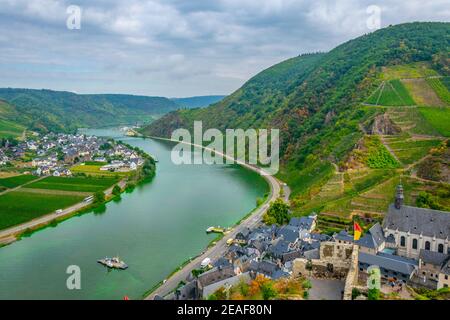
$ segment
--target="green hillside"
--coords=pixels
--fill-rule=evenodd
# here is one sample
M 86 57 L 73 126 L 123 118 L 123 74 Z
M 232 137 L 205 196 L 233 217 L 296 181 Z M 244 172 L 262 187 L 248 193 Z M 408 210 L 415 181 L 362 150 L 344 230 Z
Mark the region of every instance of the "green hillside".
M 411 192 L 406 202 L 414 205 L 417 194 L 425 190 L 436 196 L 443 207 L 450 208 L 450 186 L 417 180 L 416 170 L 428 155 L 441 146 L 444 142 L 448 126 L 435 112 L 416 108 L 413 93 L 424 99 L 428 93 L 422 85 L 427 77 L 447 76 L 450 29 L 450 23 L 410 23 L 386 28 L 345 43 L 327 53 L 303 55 L 280 63 L 262 72 L 251 79 L 241 88 L 221 102 L 205 109 L 175 111 L 142 129 L 143 134 L 158 136 L 170 136 L 173 129 L 182 127 L 192 129 L 193 120 L 203 121 L 204 128 L 217 128 L 221 130 L 229 128 L 279 128 L 281 132 L 281 144 L 282 166 L 278 176 L 292 188 L 291 200 L 295 214 L 308 214 L 314 211 L 321 213 L 322 227 L 329 231 L 351 222 L 353 216 L 381 217 L 392 199 L 393 191 L 401 176 L 406 189 Z M 439 174 L 435 174 L 437 181 L 446 181 L 443 156 L 439 155 Z M 421 90 L 410 92 L 406 85 L 405 79 L 413 79 L 413 87 Z M 375 132 L 380 138 L 370 136 L 374 130 L 385 130 L 391 126 L 393 132 Z
M 166 98 L 125 95 L 80 95 L 75 93 L 46 90 L 16 89 L 6 88 L 0 90 L 0 98 L 6 101 L 15 108 L 15 111 L 21 115 L 20 119 L 7 119 L 24 124 L 31 129 L 45 131 L 49 130 L 60 131 L 74 130 L 79 127 L 102 126 L 129 123 L 137 121 L 151 120 L 153 115 L 163 114 L 178 108 L 175 103 Z
M 23 119 L 21 119 L 14 107 L 9 104 L 5 101 L 0 100 L 0 138 L 7 138 L 11 137 L 16 138 L 22 135 L 25 129 L 25 127 L 19 123 L 23 123 Z

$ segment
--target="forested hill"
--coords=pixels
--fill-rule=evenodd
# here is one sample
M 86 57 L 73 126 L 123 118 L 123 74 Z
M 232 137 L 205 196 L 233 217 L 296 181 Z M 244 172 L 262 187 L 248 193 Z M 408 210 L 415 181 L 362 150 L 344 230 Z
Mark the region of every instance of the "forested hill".
M 211 95 L 207 96 L 197 96 L 193 97 L 177 98 L 173 98 L 169 99 L 171 100 L 177 104 L 180 108 L 181 109 L 187 109 L 200 108 L 207 107 L 222 100 L 226 97 L 225 96 L 219 95 Z
M 34 130 L 47 131 L 71 131 L 81 127 L 102 126 L 120 124 L 127 124 L 137 121 L 149 120 L 155 115 L 160 115 L 180 108 L 168 98 L 113 94 L 82 95 L 68 92 L 45 90 L 19 89 L 5 88 L 0 90 L 0 99 L 6 101 L 15 111 L 8 114 L 0 115 L 4 120 L 10 120 Z
M 450 45 L 450 23 L 409 23 L 388 27 L 347 42 L 326 53 L 304 55 L 285 61 L 262 72 L 250 80 L 241 88 L 221 102 L 205 109 L 181 110 L 168 114 L 143 130 L 147 135 L 162 136 L 169 136 L 173 129 L 180 127 L 191 128 L 194 120 L 203 121 L 204 128 L 212 127 L 220 129 L 233 128 L 279 128 L 281 132 L 281 153 L 283 157 L 283 169 L 279 176 L 295 187 L 294 193 L 306 192 L 310 186 L 329 177 L 333 169 L 333 164 L 338 164 L 346 158 L 364 134 L 362 127 L 380 112 L 379 108 L 370 108 L 361 105 L 381 83 L 381 71 L 384 66 L 407 64 L 417 61 L 428 61 L 432 68 L 445 75 L 449 72 L 448 68 Z

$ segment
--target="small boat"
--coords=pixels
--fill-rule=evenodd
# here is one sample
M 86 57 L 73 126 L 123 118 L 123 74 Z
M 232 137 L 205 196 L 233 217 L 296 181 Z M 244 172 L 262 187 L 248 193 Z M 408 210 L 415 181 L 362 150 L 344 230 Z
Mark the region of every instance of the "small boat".
M 121 261 L 119 257 L 115 257 L 111 258 L 107 257 L 106 258 L 98 260 L 97 262 L 109 268 L 113 269 L 117 269 L 124 270 L 128 268 L 128 265 Z
M 220 227 L 211 227 L 213 226 L 206 228 L 206 233 L 214 233 L 225 234 L 227 230 L 228 229 L 223 228 L 219 226 Z

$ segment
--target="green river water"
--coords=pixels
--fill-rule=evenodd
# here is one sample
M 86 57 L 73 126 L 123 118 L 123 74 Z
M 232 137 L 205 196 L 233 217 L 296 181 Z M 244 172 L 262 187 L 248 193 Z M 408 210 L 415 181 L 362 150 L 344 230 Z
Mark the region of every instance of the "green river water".
M 61 223 L 57 227 L 44 229 L 27 238 L 0 249 L 0 299 L 122 299 L 126 294 L 132 299 L 140 299 L 144 293 L 164 278 L 184 261 L 199 254 L 215 236 L 205 234 L 205 229 L 212 225 L 231 226 L 251 211 L 256 205 L 256 199 L 269 191 L 269 187 L 262 177 L 253 172 L 238 166 L 216 165 L 188 165 L 176 166 L 171 162 L 170 153 L 173 143 L 147 139 L 123 137 L 120 131 L 111 129 L 85 130 L 89 134 L 113 137 L 144 150 L 159 159 L 156 177 L 150 182 L 141 185 L 132 192 L 122 194 L 120 202 L 109 202 L 103 212 L 94 212 L 74 217 Z M 110 271 L 96 262 L 101 257 L 119 255 L 130 267 L 124 271 Z M 81 290 L 68 290 L 66 286 L 66 268 L 72 264 L 81 268 Z

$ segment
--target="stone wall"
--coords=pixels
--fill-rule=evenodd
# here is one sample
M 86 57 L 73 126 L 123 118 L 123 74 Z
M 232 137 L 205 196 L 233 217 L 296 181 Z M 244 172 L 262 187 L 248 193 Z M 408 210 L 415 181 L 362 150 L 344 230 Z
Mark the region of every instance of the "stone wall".
M 352 259 L 353 245 L 347 244 L 341 244 L 334 242 L 322 242 L 320 249 L 320 258 L 310 260 L 302 258 L 294 260 L 293 267 L 293 276 L 308 276 L 318 278 L 325 278 L 342 279 L 346 278 L 348 271 L 352 264 Z
M 359 248 L 356 244 L 353 247 L 350 267 L 348 271 L 345 283 L 344 292 L 344 300 L 352 300 L 352 293 L 353 289 L 358 283 L 358 273 L 359 275 L 358 260 Z

